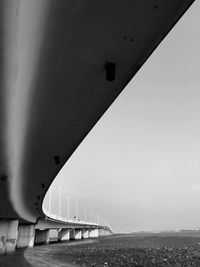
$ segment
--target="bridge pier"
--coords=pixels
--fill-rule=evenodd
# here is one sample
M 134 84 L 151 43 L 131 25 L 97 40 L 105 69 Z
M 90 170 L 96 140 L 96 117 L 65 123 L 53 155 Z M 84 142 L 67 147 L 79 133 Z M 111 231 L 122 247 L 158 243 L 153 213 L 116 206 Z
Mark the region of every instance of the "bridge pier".
M 103 236 L 103 230 L 101 229 L 99 229 L 99 236 Z
M 84 239 L 89 238 L 89 229 L 82 229 L 82 238 Z
M 35 240 L 34 244 L 49 244 L 49 238 L 50 230 L 48 229 L 42 230 L 38 230 L 38 228 L 35 232 Z
M 3 220 L 1 221 L 0 222 L 0 254 L 5 254 L 10 253 L 15 251 L 17 241 L 18 229 L 18 220 Z
M 17 248 L 29 247 L 33 247 L 34 246 L 35 234 L 35 226 L 33 225 L 19 225 L 18 230 L 17 244 Z
M 58 229 L 49 229 L 49 242 L 57 242 L 58 240 Z
M 90 229 L 89 232 L 89 237 L 92 238 L 97 238 L 99 236 L 98 229 L 99 228 L 93 228 L 95 229 Z
M 95 238 L 99 237 L 99 233 L 98 228 L 94 228 L 96 229 L 93 229 L 93 233 L 94 237 Z
M 77 240 L 82 239 L 82 231 L 79 229 L 72 229 L 70 232 L 70 239 L 73 240 Z
M 99 236 L 105 236 L 106 234 L 106 230 L 104 229 L 99 229 Z
M 93 229 L 89 229 L 89 238 L 93 238 L 94 237 L 94 233 Z
M 106 236 L 107 235 L 107 231 L 104 229 L 99 229 L 99 235 L 102 236 Z
M 70 237 L 70 229 L 61 229 L 58 233 L 58 240 L 61 241 L 69 241 Z

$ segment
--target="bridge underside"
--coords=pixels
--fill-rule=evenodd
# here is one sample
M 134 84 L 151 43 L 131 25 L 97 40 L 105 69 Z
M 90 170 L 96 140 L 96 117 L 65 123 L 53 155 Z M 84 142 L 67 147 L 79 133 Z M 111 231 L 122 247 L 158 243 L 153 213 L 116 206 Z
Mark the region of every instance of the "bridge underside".
M 36 225 L 32 224 L 19 224 L 19 220 L 6 220 L 0 223 L 0 255 L 4 254 L 8 254 L 14 252 L 16 248 L 23 248 L 32 247 L 38 244 L 47 244 L 52 241 L 54 242 L 57 241 L 66 241 L 90 238 L 94 238 L 111 235 L 112 234 L 111 230 L 107 227 L 96 225 L 73 224 L 58 222 L 60 221 L 53 221 L 49 219 L 38 220 L 38 223 Z
M 38 217 L 43 217 L 42 202 L 46 192 L 56 175 L 77 147 L 135 74 L 174 25 L 195 0 L 101 0 L 97 1 L 91 0 L 0 0 L 0 80 L 1 84 L 0 93 L 0 218 L 15 218 L 29 222 L 36 222 Z

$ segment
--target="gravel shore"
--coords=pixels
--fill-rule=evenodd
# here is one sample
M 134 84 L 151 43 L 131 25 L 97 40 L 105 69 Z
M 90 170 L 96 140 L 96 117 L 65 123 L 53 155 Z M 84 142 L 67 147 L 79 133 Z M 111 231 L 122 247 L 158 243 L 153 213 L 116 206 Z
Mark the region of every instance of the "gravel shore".
M 69 261 L 76 265 L 85 267 L 96 266 L 102 267 L 133 266 L 141 267 L 146 266 L 155 266 L 159 267 L 164 266 L 200 266 L 200 238 L 180 237 L 144 237 L 122 236 L 113 236 L 115 237 L 103 238 L 98 241 L 97 242 L 83 245 L 77 244 L 77 246 L 69 246 L 65 247 L 64 251 L 60 251 L 53 256 L 59 259 Z
M 161 236 L 145 236 L 123 235 L 115 235 L 110 237 L 63 243 L 57 243 L 41 246 L 36 246 L 32 249 L 18 250 L 13 254 L 9 256 L 0 256 L 0 267 L 66 267 L 89 267 L 93 266 L 102 267 L 127 267 L 131 266 L 136 267 L 171 267 L 176 266 L 180 267 L 193 266 L 200 267 L 200 237 Z

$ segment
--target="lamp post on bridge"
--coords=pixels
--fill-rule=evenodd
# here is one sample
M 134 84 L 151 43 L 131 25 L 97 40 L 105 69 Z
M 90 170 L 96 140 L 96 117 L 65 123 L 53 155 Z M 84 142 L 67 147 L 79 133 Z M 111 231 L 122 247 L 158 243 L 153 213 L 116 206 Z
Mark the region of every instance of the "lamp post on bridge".
M 65 197 L 67 200 L 67 220 L 69 221 L 70 207 L 70 199 L 67 195 L 67 198 L 65 195 Z
M 94 220 L 93 222 L 96 223 L 96 214 L 97 213 L 93 212 L 93 216 Z
M 84 211 L 84 215 L 85 223 L 87 221 L 86 208 L 87 207 L 83 207 Z
M 49 216 L 51 213 L 51 190 L 52 190 L 50 185 L 49 192 Z
M 76 206 L 76 216 L 78 222 L 78 201 L 75 202 Z
M 90 209 L 90 223 L 92 223 L 92 211 Z
M 97 224 L 99 224 L 99 216 L 98 213 L 96 219 L 97 217 Z
M 68 218 L 67 218 L 69 222 L 70 209 L 70 201 L 69 203 L 70 200 L 68 196 L 67 198 L 67 204 L 68 202 L 67 206 L 68 204 L 67 215 Z
M 57 189 L 58 187 L 59 193 L 59 217 L 61 217 L 61 209 L 62 201 L 61 203 L 62 199 L 62 191 L 60 186 L 56 185 Z

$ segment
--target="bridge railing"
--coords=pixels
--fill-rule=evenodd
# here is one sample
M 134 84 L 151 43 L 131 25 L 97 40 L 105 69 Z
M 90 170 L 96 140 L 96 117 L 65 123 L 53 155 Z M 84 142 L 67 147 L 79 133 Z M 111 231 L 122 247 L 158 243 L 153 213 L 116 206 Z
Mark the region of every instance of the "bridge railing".
M 50 187 L 45 197 L 43 204 L 43 210 L 44 214 L 50 218 L 68 223 L 85 224 L 89 225 L 106 226 L 110 228 L 111 229 L 109 224 L 103 218 L 93 211 L 92 210 L 82 206 L 77 202 L 79 201 L 75 201 L 68 196 L 67 196 L 62 192 L 62 188 L 56 184 L 54 184 L 54 185 Z
M 65 217 L 60 216 L 52 213 L 49 213 L 43 206 L 43 210 L 45 214 L 45 215 L 53 219 L 69 223 L 77 223 L 81 224 L 94 225 L 101 225 L 98 223 L 88 221 L 86 221 L 79 219 L 69 219 Z

